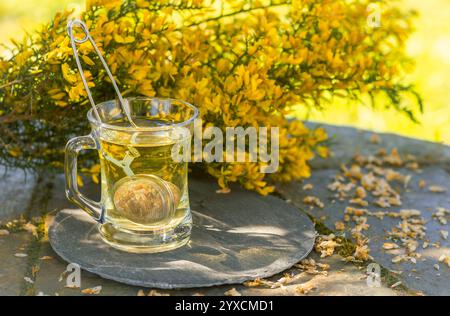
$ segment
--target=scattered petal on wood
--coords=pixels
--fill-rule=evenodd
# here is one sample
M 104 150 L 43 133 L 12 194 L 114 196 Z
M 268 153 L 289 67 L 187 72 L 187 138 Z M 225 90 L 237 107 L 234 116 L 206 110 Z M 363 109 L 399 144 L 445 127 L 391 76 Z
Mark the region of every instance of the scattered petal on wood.
M 362 215 L 368 214 L 368 210 L 364 209 L 359 209 L 351 207 L 347 207 L 344 213 L 348 215 L 357 217 L 364 216 Z
M 425 188 L 426 184 L 426 181 L 424 180 L 419 180 L 418 185 L 420 189 Z
M 406 164 L 406 168 L 407 168 L 411 170 L 419 170 L 419 164 L 416 162 L 410 162 Z
M 151 290 L 150 290 L 147 296 L 170 296 L 170 295 L 166 293 L 162 293 L 157 291 L 153 289 Z
M 369 254 L 370 250 L 368 246 L 366 245 L 358 245 L 356 248 L 355 252 L 353 255 L 355 259 L 363 261 L 367 261 L 367 260 L 371 259 L 371 256 Z
M 391 288 L 395 288 L 401 285 L 402 283 L 403 282 L 399 281 L 395 283 L 390 286 Z
M 40 269 L 40 267 L 36 265 L 33 265 L 31 271 L 31 272 L 33 276 L 34 277 L 35 277 L 37 273 Z
M 432 215 L 432 217 L 438 220 L 440 224 L 445 225 L 447 224 L 447 218 L 450 218 L 450 209 L 446 209 L 442 207 L 437 207 L 437 212 Z
M 264 279 L 257 279 L 253 280 L 244 282 L 244 284 L 242 285 L 249 287 L 261 286 L 272 287 L 275 283 L 276 282 L 266 280 Z
M 397 256 L 391 259 L 393 260 L 390 260 L 394 263 L 398 263 L 404 261 L 405 257 L 402 255 L 398 256 Z
M 378 199 L 374 201 L 374 204 L 382 208 L 388 208 L 392 206 L 389 203 L 387 198 L 385 197 L 382 197 L 378 198 Z
M 68 271 L 64 270 L 66 271 L 63 271 L 60 275 L 58 279 L 58 282 L 62 282 L 64 280 L 68 273 Z
M 102 290 L 102 286 L 95 286 L 97 287 L 89 288 L 85 289 L 81 291 L 81 293 L 91 295 L 96 295 L 100 294 L 101 290 Z
M 421 216 L 421 212 L 420 210 L 410 209 L 402 209 L 399 214 L 401 218 L 404 218 L 417 217 Z
M 396 166 L 401 166 L 403 163 L 403 161 L 400 156 L 398 152 L 397 148 L 393 148 L 390 154 L 383 157 L 383 161 L 389 164 Z
M 17 257 L 22 258 L 29 256 L 27 254 L 23 253 L 17 253 L 13 256 Z
M 380 139 L 379 135 L 375 134 L 372 134 L 370 137 L 370 142 L 374 144 L 379 144 L 381 140 Z
M 446 192 L 446 189 L 440 186 L 436 185 L 432 185 L 430 186 L 429 187 L 429 191 L 435 193 L 441 193 Z
M 366 201 L 360 198 L 354 198 L 349 201 L 350 203 L 359 205 L 364 207 L 368 206 L 369 203 Z
M 393 243 L 384 243 L 383 245 L 383 249 L 388 250 L 397 249 L 400 247 L 397 244 Z
M 336 247 L 340 246 L 340 244 L 333 239 L 335 239 L 335 235 L 331 234 L 329 235 L 319 236 L 316 240 L 315 249 L 316 251 L 321 253 L 322 258 L 333 255 L 334 252 Z
M 313 189 L 313 185 L 311 184 L 305 184 L 303 187 L 303 189 L 304 191 Z
M 38 236 L 37 227 L 33 224 L 29 222 L 27 223 L 22 227 L 28 232 L 31 233 L 34 237 L 38 238 Z
M 325 264 L 317 262 L 314 259 L 310 258 L 308 259 L 304 259 L 300 262 L 294 266 L 309 274 L 318 275 L 318 274 L 327 276 L 328 274 L 327 270 L 330 268 L 329 264 Z M 317 270 L 320 268 L 322 271 Z
M 445 264 L 450 268 L 450 256 L 449 256 L 445 254 L 441 255 L 439 258 L 439 262 L 441 262 Z
M 281 288 L 288 284 L 292 283 L 304 277 L 306 274 L 302 272 L 294 275 L 288 274 L 286 274 L 281 278 L 275 282 L 271 282 L 270 284 L 271 284 L 270 288 L 273 289 L 277 288 Z
M 406 190 L 414 175 L 396 171 L 394 167 L 404 167 L 417 173 L 421 171 L 417 158 L 410 154 L 400 155 L 395 147 L 389 153 L 382 147 L 377 154 L 365 156 L 355 153 L 351 166 L 341 165 L 341 173 L 335 175 L 332 182 L 326 187 L 334 193 L 331 198 L 353 204 L 357 204 L 362 207 L 367 207 L 368 203 L 365 199 L 369 194 L 374 197 L 374 205 L 385 208 L 403 205 L 398 184 L 402 184 Z M 359 209 L 352 207 L 347 207 L 344 212 L 343 222 L 335 221 L 335 228 L 339 231 L 350 226 L 350 222 L 357 224 L 350 230 L 352 238 L 356 241 L 355 253 L 346 256 L 346 261 L 366 260 L 370 259 L 368 244 L 368 240 L 362 233 L 369 228 L 366 216 L 373 216 L 383 220 L 385 216 L 399 219 L 399 223 L 389 231 L 386 237 L 396 242 L 387 242 L 383 244 L 383 250 L 393 250 L 389 252 L 395 256 L 391 259 L 393 263 L 408 262 L 415 264 L 419 261 L 425 261 L 421 253 L 416 251 L 419 247 L 426 248 L 430 246 L 437 248 L 441 247 L 440 242 L 434 242 L 430 245 L 429 241 L 426 237 L 426 221 L 420 210 L 412 209 L 405 209 L 398 211 L 380 211 L 372 212 L 366 208 Z M 333 254 L 337 242 L 332 238 L 325 238 L 328 236 L 320 236 L 316 241 L 315 248 L 323 257 Z M 436 212 L 431 216 L 445 226 L 450 218 L 450 211 L 443 208 L 437 208 Z M 449 189 L 436 185 L 430 185 L 427 189 L 431 192 L 440 193 Z M 306 197 L 303 201 L 304 203 L 318 206 L 314 197 Z M 442 255 L 440 261 L 450 266 L 450 258 L 446 255 Z M 307 271 L 318 271 L 314 268 L 308 269 L 306 265 L 299 264 L 295 266 Z M 427 182 L 419 179 L 418 184 L 419 188 L 427 188 Z M 440 230 L 440 234 L 443 239 L 448 239 L 448 230 Z M 397 287 L 402 283 L 398 282 L 391 287 Z M 378 135 L 374 134 L 373 138 L 377 139 Z M 386 169 L 386 165 L 392 166 Z
M 142 289 L 138 291 L 137 296 L 146 296 L 143 290 Z
M 27 277 L 24 277 L 24 280 L 29 283 L 32 284 L 34 284 L 34 282 L 31 278 Z
M 316 288 L 312 282 L 307 282 L 296 286 L 295 288 L 295 292 L 299 294 L 307 294 L 312 291 L 312 290 Z
M 6 236 L 10 234 L 10 232 L 8 230 L 4 229 L 0 229 L 0 236 Z
M 50 256 L 44 256 L 38 259 L 43 260 L 51 260 L 54 258 Z
M 347 177 L 360 180 L 363 176 L 361 168 L 359 165 L 354 164 L 350 167 L 351 168 L 346 170 L 345 167 L 344 170 L 344 175 Z M 342 166 L 344 167 L 346 166 Z
M 339 221 L 337 222 L 335 222 L 335 229 L 339 231 L 341 231 L 345 230 L 345 224 L 343 222 Z
M 254 287 L 258 286 L 263 285 L 263 281 L 262 283 L 261 279 L 254 279 L 256 280 L 252 280 L 244 282 L 243 285 L 249 287 Z
M 224 293 L 227 296 L 241 296 L 243 295 L 234 288 L 233 288 L 229 290 Z
M 221 194 L 227 194 L 231 192 L 231 189 L 229 188 L 224 188 L 216 190 L 216 193 Z
M 303 203 L 315 206 L 322 208 L 324 207 L 324 205 L 320 200 L 320 199 L 314 196 L 307 196 L 303 199 Z
M 355 193 L 356 197 L 363 199 L 367 196 L 367 194 L 365 190 L 362 186 L 360 186 L 356 188 Z

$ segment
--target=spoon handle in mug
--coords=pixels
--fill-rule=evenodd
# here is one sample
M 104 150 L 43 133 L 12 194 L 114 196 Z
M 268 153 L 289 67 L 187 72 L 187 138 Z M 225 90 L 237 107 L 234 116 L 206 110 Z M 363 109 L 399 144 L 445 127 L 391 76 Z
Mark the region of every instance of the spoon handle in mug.
M 102 121 L 99 114 L 84 74 L 82 66 L 79 58 L 77 49 L 76 44 L 81 44 L 89 40 L 100 60 L 112 84 L 119 99 L 120 105 L 126 116 L 129 122 L 133 127 L 137 127 L 132 118 L 131 117 L 129 105 L 127 101 L 123 98 L 121 93 L 115 80 L 108 66 L 96 44 L 89 32 L 88 28 L 84 22 L 78 19 L 70 20 L 67 26 L 67 31 L 71 41 L 72 50 L 73 50 L 76 63 L 84 86 L 87 93 L 88 98 L 92 106 L 96 119 L 100 122 Z M 84 33 L 84 37 L 81 39 L 77 39 L 74 34 L 74 30 L 73 30 L 76 26 L 80 27 Z

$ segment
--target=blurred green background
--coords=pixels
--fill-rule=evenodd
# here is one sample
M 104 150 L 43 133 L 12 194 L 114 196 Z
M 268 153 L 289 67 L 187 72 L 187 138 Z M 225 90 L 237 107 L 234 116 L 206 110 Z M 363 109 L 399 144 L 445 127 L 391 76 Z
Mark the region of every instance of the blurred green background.
M 415 70 L 410 76 L 409 80 L 416 83 L 419 91 L 424 98 L 425 110 L 423 114 L 418 116 L 419 124 L 412 122 L 405 116 L 393 110 L 385 110 L 382 106 L 374 109 L 368 105 L 361 103 L 337 101 L 326 107 L 326 111 L 312 110 L 299 111 L 297 115 L 301 118 L 340 125 L 349 125 L 377 131 L 391 132 L 428 140 L 450 144 L 450 0 L 404 0 L 399 2 L 407 8 L 412 8 L 419 12 L 419 16 L 415 22 L 416 30 L 407 43 L 407 52 L 416 62 Z M 8 45 L 10 38 L 21 38 L 25 32 L 29 32 L 41 23 L 46 22 L 53 14 L 66 8 L 72 8 L 78 11 L 84 7 L 84 0 L 40 0 L 12 1 L 0 0 L 0 44 Z M 4 47 L 0 47 L 0 55 L 5 53 Z

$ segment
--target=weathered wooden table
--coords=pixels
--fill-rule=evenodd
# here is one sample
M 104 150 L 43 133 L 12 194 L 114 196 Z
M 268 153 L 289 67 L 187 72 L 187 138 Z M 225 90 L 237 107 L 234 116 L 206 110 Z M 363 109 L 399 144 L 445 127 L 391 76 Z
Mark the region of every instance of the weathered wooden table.
M 410 177 L 406 185 L 395 189 L 401 191 L 402 205 L 389 207 L 389 211 L 396 212 L 407 209 L 419 210 L 426 226 L 426 236 L 419 242 L 417 252 L 421 256 L 415 260 L 392 262 L 395 255 L 381 246 L 386 242 L 390 242 L 388 233 L 400 223 L 401 219 L 387 216 L 382 219 L 368 216 L 368 227 L 363 234 L 369 238 L 368 244 L 373 261 L 346 263 L 338 253 L 325 258 L 314 252 L 308 257 L 330 266 L 327 273 L 308 273 L 299 268 L 292 268 L 269 279 L 276 282 L 285 274 L 298 275 L 293 282 L 273 288 L 263 285 L 249 287 L 241 284 L 192 289 L 151 291 L 152 294 L 162 293 L 172 295 L 221 295 L 233 288 L 243 295 L 304 295 L 353 295 L 413 295 L 417 294 L 450 295 L 450 267 L 438 259 L 444 255 L 450 255 L 450 244 L 445 232 L 449 231 L 449 221 L 445 222 L 437 214 L 438 209 L 450 210 L 450 147 L 388 134 L 380 134 L 374 139 L 373 133 L 344 127 L 325 126 L 331 138 L 331 147 L 335 155 L 328 160 L 316 159 L 313 163 L 314 171 L 311 178 L 299 183 L 278 184 L 277 195 L 312 217 L 317 222 L 316 229 L 321 234 L 333 233 L 350 238 L 352 226 L 348 225 L 343 232 L 336 229 L 335 223 L 343 221 L 345 208 L 350 205 L 348 201 L 336 199 L 335 194 L 327 188 L 333 177 L 340 172 L 341 163 L 350 166 L 354 154 L 373 155 L 383 147 L 387 152 L 396 147 L 401 155 L 414 155 L 420 168 L 406 168 L 402 166 L 394 169 Z M 0 295 L 83 295 L 80 290 L 102 285 L 102 290 L 99 295 L 137 295 L 140 290 L 145 290 L 145 295 L 151 290 L 122 284 L 101 278 L 88 272 L 82 271 L 82 289 L 65 288 L 65 279 L 61 277 L 68 264 L 58 257 L 51 248 L 45 231 L 57 210 L 74 207 L 66 199 L 64 193 L 64 178 L 60 175 L 52 177 L 38 177 L 15 170 L 9 170 L 0 181 L 0 279 Z M 371 262 L 379 264 L 382 270 L 380 286 L 370 287 L 367 283 L 367 265 Z M 306 196 L 314 196 L 324 203 L 323 208 L 304 203 Z M 24 227 L 19 223 L 10 222 L 22 217 L 25 223 L 33 219 L 37 222 L 36 228 L 30 225 Z M 366 207 L 373 212 L 388 210 L 372 205 Z M 96 191 L 92 184 L 87 184 L 85 190 Z M 313 189 L 303 190 L 304 184 L 312 184 Z M 435 185 L 443 189 L 443 193 L 438 190 L 428 190 Z M 300 284 L 310 284 L 305 292 Z M 424 248 L 424 241 L 429 245 Z

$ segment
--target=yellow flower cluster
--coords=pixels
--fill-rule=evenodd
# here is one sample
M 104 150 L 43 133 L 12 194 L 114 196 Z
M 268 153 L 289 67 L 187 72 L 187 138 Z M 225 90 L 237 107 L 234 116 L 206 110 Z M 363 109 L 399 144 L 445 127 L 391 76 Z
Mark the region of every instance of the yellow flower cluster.
M 387 4 L 383 10 L 383 28 L 371 29 L 366 24 L 368 0 L 296 0 L 214 1 L 198 0 L 116 1 L 90 0 L 82 16 L 117 80 L 125 96 L 137 95 L 171 97 L 185 100 L 198 106 L 204 123 L 223 128 L 237 126 L 278 126 L 280 130 L 280 169 L 276 174 L 266 175 L 259 172 L 260 163 L 212 163 L 204 167 L 208 173 L 218 178 L 219 185 L 226 190 L 230 182 L 239 182 L 246 188 L 265 194 L 272 192 L 271 180 L 289 181 L 310 176 L 308 162 L 316 154 L 326 158 L 329 152 L 323 144 L 328 137 L 323 129 L 310 130 L 298 121 L 288 119 L 298 106 L 321 106 L 331 96 L 351 97 L 363 93 L 385 92 L 400 100 L 400 93 L 410 90 L 397 79 L 404 69 L 403 43 L 411 28 L 408 15 Z M 76 69 L 70 44 L 65 29 L 70 12 L 56 14 L 53 21 L 25 40 L 24 44 L 17 44 L 12 59 L 0 61 L 0 69 L 7 72 L 0 82 L 27 79 L 12 85 L 15 89 L 0 89 L 1 108 L 12 114 L 30 114 L 32 120 L 41 122 L 35 129 L 40 137 L 33 148 L 26 149 L 28 162 L 52 162 L 60 160 L 63 146 L 69 135 L 86 127 L 84 116 L 87 109 L 86 94 Z M 97 101 L 115 98 L 110 83 L 88 41 L 79 47 L 79 53 L 86 69 L 85 75 Z M 15 121 L 13 127 L 31 133 L 31 121 L 24 125 Z M 25 106 L 30 98 L 35 102 L 29 113 Z M 400 107 L 400 101 L 393 105 Z

